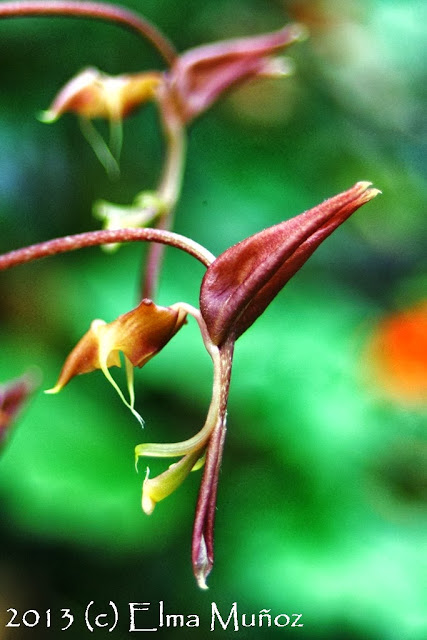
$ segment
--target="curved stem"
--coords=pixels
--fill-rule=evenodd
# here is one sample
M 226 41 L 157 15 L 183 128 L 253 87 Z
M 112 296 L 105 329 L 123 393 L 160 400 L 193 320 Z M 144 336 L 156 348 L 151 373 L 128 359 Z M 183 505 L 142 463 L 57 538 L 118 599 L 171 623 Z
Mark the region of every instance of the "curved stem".
M 0 271 L 8 269 L 34 260 L 83 248 L 113 243 L 136 242 L 154 242 L 171 246 L 182 250 L 200 261 L 206 268 L 215 260 L 215 256 L 201 245 L 186 237 L 169 231 L 148 228 L 142 229 L 126 229 L 93 231 L 59 238 L 15 250 L 0 256 Z
M 169 210 L 169 217 L 178 200 L 183 177 L 184 165 L 186 150 L 186 133 L 185 129 L 179 121 L 173 124 L 165 127 L 165 132 L 167 143 L 167 154 L 160 185 L 158 189 L 158 194 L 161 200 L 165 203 Z
M 0 19 L 36 16 L 57 16 L 81 18 L 91 18 L 115 23 L 136 33 L 149 41 L 159 52 L 167 63 L 171 66 L 177 55 L 176 50 L 172 44 L 156 27 L 143 17 L 125 8 L 107 3 L 78 0 L 14 0 L 0 3 Z
M 223 382 L 223 370 L 220 351 L 211 341 L 204 321 L 199 310 L 186 303 L 180 302 L 174 304 L 170 308 L 184 311 L 195 318 L 198 323 L 205 346 L 213 362 L 213 377 L 211 401 L 206 419 L 204 425 L 200 431 L 187 440 L 173 443 L 144 443 L 135 447 L 135 453 L 136 459 L 143 456 L 150 457 L 174 457 L 183 456 L 191 453 L 197 450 L 199 457 L 202 449 L 205 445 L 214 429 L 218 421 L 218 417 L 221 409 L 221 390 Z
M 180 195 L 186 154 L 186 130 L 179 121 L 169 123 L 168 119 L 164 116 L 164 128 L 167 144 L 166 157 L 161 180 L 157 193 L 164 210 L 157 223 L 156 228 L 170 231 L 173 225 L 174 210 Z M 150 246 L 143 271 L 144 275 L 142 286 L 142 298 L 153 298 L 159 279 L 161 265 L 164 253 L 164 247 L 158 244 Z

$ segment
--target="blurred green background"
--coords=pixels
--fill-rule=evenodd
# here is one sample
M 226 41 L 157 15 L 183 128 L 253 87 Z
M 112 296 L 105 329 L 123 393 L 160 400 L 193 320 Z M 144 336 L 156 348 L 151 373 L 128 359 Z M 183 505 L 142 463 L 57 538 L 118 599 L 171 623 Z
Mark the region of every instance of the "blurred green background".
M 194 434 L 202 425 L 209 401 L 211 369 L 194 322 L 190 322 L 158 357 L 137 373 L 137 405 L 147 424 L 143 432 L 99 372 L 77 378 L 57 397 L 36 393 L 18 422 L 0 459 L 0 640 L 59 634 L 59 609 L 69 607 L 77 618 L 66 637 L 82 638 L 84 608 L 93 599 L 101 612 L 113 599 L 122 614 L 114 638 L 128 636 L 127 602 L 150 602 L 152 625 L 161 599 L 169 613 L 199 614 L 201 627 L 189 630 L 195 639 L 210 634 L 210 603 L 215 601 L 225 619 L 235 601 L 241 613 L 302 613 L 303 628 L 267 628 L 215 629 L 223 637 L 268 638 L 272 633 L 316 640 L 424 640 L 427 636 L 426 472 L 427 452 L 425 405 L 387 394 L 370 374 L 369 342 L 380 321 L 425 299 L 426 194 L 426 4 L 421 0 L 298 1 L 284 0 L 147 0 L 122 3 L 145 14 L 172 39 L 180 51 L 216 39 L 261 33 L 298 18 L 308 24 L 311 38 L 288 51 L 296 66 L 293 78 L 257 81 L 232 93 L 191 126 L 185 181 L 174 228 L 219 253 L 238 240 L 300 212 L 362 180 L 370 180 L 384 193 L 357 213 L 322 246 L 236 346 L 228 421 L 229 429 L 220 481 L 216 533 L 216 563 L 206 593 L 196 589 L 190 566 L 191 528 L 200 475 L 196 472 L 148 518 L 139 508 L 144 465 L 137 476 L 133 464 L 133 446 L 144 441 L 177 441 Z M 70 19 L 23 19 L 0 23 L 0 247 L 2 251 L 61 235 L 98 228 L 90 209 L 97 198 L 128 204 L 139 190 L 154 187 L 161 166 L 162 140 L 154 107 L 146 108 L 125 121 L 121 181 L 110 183 L 71 115 L 48 127 L 34 117 L 48 106 L 59 88 L 80 69 L 91 64 L 111 74 L 163 67 L 149 46 L 114 26 Z M 66 355 L 96 317 L 109 321 L 135 306 L 142 248 L 129 245 L 110 257 L 97 248 L 43 261 L 0 274 L 0 382 L 16 377 L 34 365 L 41 371 L 43 389 L 53 386 Z M 190 258 L 172 250 L 167 253 L 158 302 L 168 305 L 182 299 L 196 305 L 203 268 Z M 9 609 L 52 611 L 52 628 L 5 628 Z M 190 632 L 180 628 L 157 631 L 165 638 Z

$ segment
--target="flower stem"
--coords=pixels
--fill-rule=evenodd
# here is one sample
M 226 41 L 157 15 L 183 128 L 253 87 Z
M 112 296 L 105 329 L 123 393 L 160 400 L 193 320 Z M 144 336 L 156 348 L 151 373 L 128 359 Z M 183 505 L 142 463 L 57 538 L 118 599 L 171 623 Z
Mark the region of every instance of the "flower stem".
M 221 404 L 222 398 L 221 394 L 223 375 L 223 365 L 220 351 L 212 342 L 209 337 L 206 326 L 199 310 L 188 304 L 183 302 L 172 304 L 171 309 L 182 311 L 194 317 L 198 323 L 203 341 L 207 351 L 212 359 L 213 365 L 212 397 L 207 416 L 203 428 L 197 433 L 187 440 L 169 444 L 161 443 L 145 443 L 137 446 L 135 450 L 136 458 L 141 456 L 156 457 L 175 457 L 189 454 L 195 451 L 201 451 L 210 437 L 218 421 L 222 405 Z
M 124 228 L 126 229 L 92 231 L 84 233 L 62 237 L 12 251 L 0 256 L 0 271 L 8 269 L 34 260 L 83 248 L 113 243 L 136 242 L 154 242 L 171 246 L 182 250 L 200 261 L 206 268 L 215 260 L 215 256 L 200 244 L 182 235 L 160 229 L 145 228 L 141 229 Z
M 200 587 L 206 589 L 206 580 L 213 567 L 214 559 L 214 525 L 216 506 L 216 500 L 219 475 L 226 432 L 226 412 L 231 373 L 234 342 L 227 342 L 220 349 L 220 363 L 221 371 L 219 389 L 219 410 L 216 424 L 212 432 L 207 449 L 205 468 L 199 494 L 193 530 L 192 557 L 194 575 Z
M 164 211 L 157 221 L 156 228 L 168 231 L 172 228 L 175 207 L 180 195 L 186 154 L 186 134 L 185 129 L 179 121 L 170 122 L 164 117 L 163 122 L 167 145 L 166 158 L 163 173 L 157 193 L 158 198 L 164 207 Z M 160 275 L 161 265 L 164 253 L 164 246 L 157 244 L 152 244 L 149 249 L 143 271 L 144 275 L 141 291 L 141 299 L 147 297 L 153 299 Z
M 107 3 L 76 0 L 14 0 L 0 3 L 0 18 L 13 18 L 33 16 L 57 16 L 96 19 L 115 23 L 136 33 L 149 41 L 159 52 L 170 66 L 176 58 L 176 50 L 172 44 L 156 27 L 143 17 L 125 8 Z

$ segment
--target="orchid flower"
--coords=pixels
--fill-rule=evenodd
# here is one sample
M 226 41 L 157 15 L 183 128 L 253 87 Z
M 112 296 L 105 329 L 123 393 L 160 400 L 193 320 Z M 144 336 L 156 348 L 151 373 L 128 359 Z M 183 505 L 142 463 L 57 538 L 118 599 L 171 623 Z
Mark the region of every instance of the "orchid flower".
M 217 259 L 206 249 L 193 241 L 170 231 L 173 210 L 179 195 L 183 171 L 187 126 L 214 104 L 224 93 L 241 83 L 265 75 L 286 75 L 289 67 L 277 55 L 305 35 L 302 26 L 291 25 L 269 34 L 220 42 L 195 48 L 178 56 L 169 41 L 144 19 L 114 5 L 76 0 L 25 0 L 0 3 L 0 19 L 28 15 L 68 15 L 111 20 L 136 31 L 154 44 L 168 65 L 168 69 L 112 77 L 93 69 L 86 69 L 65 85 L 42 118 L 51 122 L 68 110 L 77 113 L 105 164 L 115 169 L 120 148 L 122 119 L 149 100 L 158 106 L 167 142 L 166 159 L 158 190 L 140 193 L 132 206 L 124 208 L 101 201 L 95 209 L 104 220 L 108 229 L 60 238 L 0 255 L 0 270 L 44 257 L 89 246 L 141 241 L 153 242 L 147 261 L 142 300 L 138 306 L 108 323 L 96 319 L 67 358 L 52 393 L 58 392 L 77 375 L 101 369 L 126 405 L 142 424 L 142 419 L 136 409 L 133 385 L 133 368 L 143 366 L 172 339 L 189 317 L 195 319 L 213 366 L 212 395 L 205 422 L 199 431 L 189 439 L 173 443 L 141 443 L 135 449 L 136 463 L 142 457 L 178 458 L 161 474 L 152 478 L 147 468 L 142 491 L 142 509 L 150 515 L 157 504 L 177 489 L 191 472 L 204 467 L 194 523 L 192 547 L 193 572 L 200 587 L 204 588 L 214 561 L 214 526 L 218 481 L 225 438 L 228 397 L 236 341 L 255 322 L 285 285 L 326 238 L 360 207 L 380 193 L 367 182 L 361 182 L 304 213 L 261 231 L 226 250 Z M 161 245 L 173 246 L 200 260 L 207 269 L 201 283 L 198 309 L 184 302 L 178 302 L 167 307 L 158 307 L 152 300 L 161 257 Z M 91 127 L 91 120 L 102 117 L 110 122 L 113 153 L 108 154 Z M 110 367 L 121 365 L 120 352 L 124 358 L 128 390 L 127 399 L 111 374 Z M 11 413 L 2 406 L 6 427 Z M 156 222 L 156 228 L 146 228 L 152 221 Z
M 118 205 L 101 200 L 94 204 L 94 215 L 103 221 L 104 228 L 109 229 L 142 227 L 157 222 L 159 227 L 170 228 L 170 218 L 180 192 L 185 156 L 187 126 L 216 102 L 224 93 L 246 81 L 262 76 L 278 77 L 290 75 L 290 65 L 277 54 L 305 36 L 305 30 L 301 25 L 294 24 L 268 34 L 223 41 L 194 48 L 174 58 L 167 70 L 136 73 L 111 76 L 93 68 L 87 68 L 80 72 L 61 89 L 48 109 L 39 116 L 43 122 L 53 122 L 68 111 L 78 115 L 81 128 L 101 163 L 113 178 L 119 175 L 118 163 L 122 141 L 122 120 L 149 101 L 155 102 L 158 106 L 167 144 L 167 154 L 162 176 L 157 189 L 153 191 L 141 191 L 130 206 Z M 97 117 L 108 120 L 110 127 L 110 141 L 107 145 L 92 123 Z M 152 287 L 146 286 L 142 295 L 152 297 Z M 116 248 L 108 244 L 109 251 Z
M 368 182 L 358 182 L 348 190 L 295 217 L 263 230 L 233 246 L 216 258 L 201 246 L 174 233 L 150 229 L 91 232 L 52 241 L 0 256 L 0 270 L 52 254 L 106 242 L 140 239 L 161 242 L 175 246 L 201 260 L 207 269 L 200 287 L 200 311 L 183 301 L 167 307 L 159 307 L 150 300 L 144 300 L 133 310 L 120 316 L 109 324 L 97 319 L 67 358 L 56 385 L 50 392 L 58 392 L 76 375 L 101 369 L 125 403 L 142 423 L 134 407 L 133 366 L 141 367 L 161 350 L 191 315 L 197 321 L 205 347 L 213 362 L 213 380 L 211 401 L 205 422 L 200 431 L 187 440 L 169 444 L 143 443 L 135 448 L 136 462 L 141 457 L 181 458 L 157 477 L 150 478 L 148 468 L 143 484 L 142 509 L 150 515 L 157 504 L 177 489 L 191 471 L 205 466 L 195 516 L 192 549 L 193 572 L 200 587 L 206 588 L 206 581 L 214 562 L 213 536 L 218 480 L 226 431 L 227 405 L 235 342 L 263 312 L 288 281 L 303 265 L 319 245 L 339 226 L 360 207 L 381 193 Z M 129 393 L 128 402 L 109 372 L 110 366 L 120 366 L 119 352 L 124 353 Z

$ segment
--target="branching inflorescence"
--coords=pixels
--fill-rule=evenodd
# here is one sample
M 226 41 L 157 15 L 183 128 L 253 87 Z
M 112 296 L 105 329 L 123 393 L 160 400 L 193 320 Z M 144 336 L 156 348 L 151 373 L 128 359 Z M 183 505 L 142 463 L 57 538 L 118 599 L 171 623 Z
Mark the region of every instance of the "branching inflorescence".
M 358 182 L 352 188 L 293 218 L 262 231 L 230 248 L 216 258 L 206 249 L 194 241 L 171 231 L 174 208 L 179 198 L 186 151 L 186 130 L 189 124 L 233 86 L 261 75 L 286 76 L 288 66 L 276 55 L 302 37 L 305 29 L 298 25 L 290 25 L 272 33 L 202 46 L 178 56 L 168 40 L 145 19 L 117 6 L 93 2 L 28 0 L 0 3 L 0 18 L 57 15 L 107 20 L 130 29 L 147 39 L 155 46 L 168 65 L 167 71 L 151 71 L 112 77 L 91 68 L 80 72 L 61 90 L 41 119 L 51 122 L 68 110 L 76 113 L 99 158 L 110 173 L 118 173 L 122 119 L 149 100 L 155 102 L 159 111 L 167 145 L 163 171 L 157 190 L 140 192 L 131 206 L 123 207 L 104 202 L 96 204 L 96 214 L 105 221 L 105 229 L 59 238 L 0 255 L 0 269 L 6 269 L 41 258 L 86 247 L 132 242 L 150 242 L 151 248 L 144 270 L 141 299 L 137 306 L 109 323 L 94 319 L 90 328 L 69 355 L 51 393 L 60 391 L 74 376 L 100 369 L 138 420 L 142 421 L 134 406 L 133 367 L 141 367 L 167 344 L 191 316 L 196 320 L 204 345 L 213 362 L 212 397 L 204 425 L 197 434 L 185 441 L 168 444 L 143 443 L 135 448 L 136 462 L 142 457 L 179 458 L 159 476 L 150 478 L 148 470 L 143 484 L 142 508 L 148 514 L 180 485 L 191 471 L 204 467 L 194 523 L 192 550 L 193 570 L 199 585 L 204 588 L 214 560 L 213 536 L 218 478 L 226 430 L 226 412 L 235 342 L 263 312 L 276 295 L 323 241 L 356 210 L 379 193 L 369 182 Z M 201 262 L 207 269 L 200 288 L 200 310 L 183 302 L 160 308 L 153 300 L 161 267 L 162 249 L 166 245 L 184 251 Z M 122 365 L 119 354 L 123 354 L 128 388 L 125 395 L 111 375 L 109 368 Z M 109 145 L 99 136 L 91 121 L 103 117 L 111 123 Z M 12 389 L 27 395 L 27 385 L 18 382 Z M 3 422 L 9 424 L 10 411 Z

